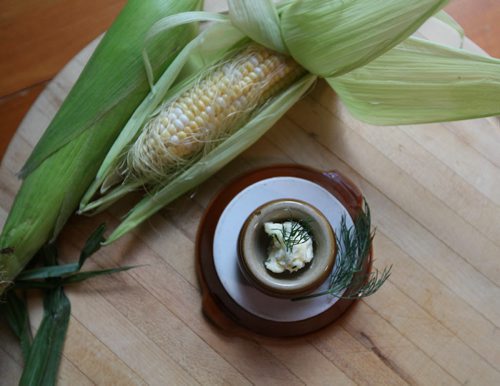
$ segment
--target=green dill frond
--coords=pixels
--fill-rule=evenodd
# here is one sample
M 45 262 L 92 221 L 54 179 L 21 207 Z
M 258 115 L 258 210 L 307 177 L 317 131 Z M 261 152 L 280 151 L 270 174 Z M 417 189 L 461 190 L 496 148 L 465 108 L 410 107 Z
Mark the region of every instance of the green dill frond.
M 370 255 L 372 242 L 374 237 L 374 233 L 371 228 L 371 219 L 370 208 L 365 200 L 362 209 L 351 228 L 346 225 L 346 216 L 341 217 L 340 232 L 336 235 L 338 248 L 336 264 L 329 280 L 329 288 L 325 291 L 294 299 L 295 300 L 301 300 L 321 296 L 328 295 L 340 298 L 355 299 L 372 295 L 378 290 L 389 277 L 391 272 L 392 266 L 387 267 L 381 272 L 377 270 L 367 274 L 362 274 L 367 264 L 370 264 Z
M 308 224 L 306 220 L 295 220 L 289 219 L 281 223 L 281 227 L 278 231 L 282 234 L 282 243 L 286 251 L 290 253 L 293 251 L 293 247 L 304 243 L 311 239 L 312 239 L 312 233 Z M 288 221 L 291 225 L 289 230 L 283 225 Z M 278 242 L 281 243 L 277 236 L 273 234 L 273 238 Z

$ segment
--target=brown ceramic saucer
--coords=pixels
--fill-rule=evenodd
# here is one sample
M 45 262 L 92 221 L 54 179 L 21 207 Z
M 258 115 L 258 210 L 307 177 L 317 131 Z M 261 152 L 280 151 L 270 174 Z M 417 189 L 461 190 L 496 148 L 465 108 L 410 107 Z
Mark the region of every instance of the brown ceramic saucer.
M 259 312 L 254 312 L 246 305 L 242 305 L 241 300 L 228 293 L 227 287 L 226 276 L 219 277 L 220 265 L 216 267 L 214 255 L 214 242 L 219 221 L 228 206 L 234 202 L 234 198 L 253 186 L 271 179 L 282 177 L 293 177 L 319 186 L 343 206 L 352 219 L 356 218 L 362 207 L 362 195 L 356 186 L 348 179 L 337 172 L 322 172 L 306 167 L 295 165 L 284 165 L 264 168 L 246 174 L 229 183 L 214 199 L 208 207 L 201 221 L 198 231 L 196 249 L 196 268 L 203 294 L 203 310 L 207 317 L 224 330 L 236 333 L 243 333 L 247 329 L 265 335 L 276 337 L 297 336 L 315 331 L 331 323 L 339 317 L 354 301 L 349 299 L 339 299 L 334 301 L 318 314 L 299 320 L 284 321 L 279 318 L 269 318 Z M 371 255 L 360 274 L 366 274 L 371 268 Z M 301 308 L 307 307 L 307 303 L 302 303 Z M 247 283 L 247 288 L 252 285 Z

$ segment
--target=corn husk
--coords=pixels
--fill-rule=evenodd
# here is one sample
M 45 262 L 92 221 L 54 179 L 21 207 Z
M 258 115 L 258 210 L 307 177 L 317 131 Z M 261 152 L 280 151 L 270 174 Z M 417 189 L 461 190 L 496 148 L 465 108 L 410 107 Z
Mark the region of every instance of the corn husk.
M 271 0 L 254 0 L 247 2 L 244 0 L 228 0 L 229 8 L 229 14 L 233 24 L 254 41 L 266 47 L 281 53 L 286 53 L 287 49 L 281 35 L 281 29 L 277 11 Z
M 282 36 L 289 51 L 296 61 L 312 73 L 324 77 L 337 76 L 364 65 L 387 51 L 411 35 L 430 17 L 446 4 L 448 0 L 386 0 L 382 1 L 365 0 L 332 1 L 328 0 L 303 0 L 293 2 L 283 9 L 281 17 Z
M 149 89 L 142 57 L 143 47 L 149 51 L 151 75 L 160 74 L 194 33 L 194 28 L 184 27 L 166 32 L 148 40 L 145 48 L 145 37 L 154 22 L 166 16 L 200 8 L 201 0 L 168 1 L 164 0 L 130 0 L 104 37 L 59 111 L 47 129 L 21 172 L 24 180 L 9 214 L 0 238 L 0 293 L 21 270 L 44 243 L 55 238 L 68 218 L 76 208 L 83 194 L 92 180 L 104 157 L 121 129 Z
M 500 60 L 445 46 L 419 38 L 410 38 L 393 49 L 367 65 L 338 78 L 326 79 L 336 91 L 351 113 L 359 119 L 372 124 L 387 125 L 423 123 L 458 120 L 500 115 Z

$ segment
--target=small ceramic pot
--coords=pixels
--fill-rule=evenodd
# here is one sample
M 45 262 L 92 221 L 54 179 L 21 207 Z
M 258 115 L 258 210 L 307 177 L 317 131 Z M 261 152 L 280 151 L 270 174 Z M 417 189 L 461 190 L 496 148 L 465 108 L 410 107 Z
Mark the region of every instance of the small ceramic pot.
M 256 209 L 246 220 L 240 232 L 238 242 L 240 268 L 246 278 L 258 289 L 269 295 L 276 297 L 291 298 L 305 295 L 313 291 L 323 283 L 331 272 L 334 266 L 337 246 L 335 236 L 330 224 L 323 214 L 313 206 L 303 201 L 286 199 L 268 202 Z M 271 241 L 269 236 L 264 232 L 264 222 L 284 222 L 288 220 L 306 221 L 312 234 L 314 256 L 311 262 L 307 263 L 305 267 L 295 272 L 274 273 L 268 270 L 264 263 L 268 256 L 268 252 Z

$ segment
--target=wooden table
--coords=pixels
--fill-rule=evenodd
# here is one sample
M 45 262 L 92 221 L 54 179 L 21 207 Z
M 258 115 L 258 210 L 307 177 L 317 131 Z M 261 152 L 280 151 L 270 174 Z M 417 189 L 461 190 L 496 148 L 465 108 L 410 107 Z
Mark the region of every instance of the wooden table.
M 325 84 L 320 83 L 309 96 L 296 105 L 263 139 L 202 186 L 192 196 L 182 198 L 132 234 L 101 250 L 86 268 L 146 264 L 127 273 L 93 280 L 68 290 L 72 303 L 72 315 L 60 373 L 60 384 L 252 384 L 458 384 L 491 385 L 500 383 L 500 160 L 500 127 L 497 119 L 403 127 L 373 127 L 359 123 L 348 114 Z M 325 170 L 334 168 L 350 176 L 362 189 L 371 205 L 377 235 L 375 240 L 376 266 L 393 265 L 393 274 L 378 294 L 357 303 L 338 323 L 307 337 L 279 341 L 254 335 L 247 338 L 226 335 L 202 317 L 199 291 L 194 269 L 194 239 L 201 213 L 217 190 L 240 172 L 263 165 L 285 162 L 301 163 Z M 14 175 L 57 108 L 66 89 L 91 52 L 92 45 L 75 58 L 44 93 L 18 131 L 0 169 L 0 217 L 2 224 L 19 184 Z M 126 206 L 126 202 L 95 218 L 72 218 L 63 234 L 61 247 L 65 261 L 75 259 L 87 234 L 104 220 L 114 227 Z M 2 322 L 0 329 L 0 385 L 16 384 L 23 362 L 18 344 Z M 41 301 L 35 296 L 30 300 L 35 325 L 41 316 Z

